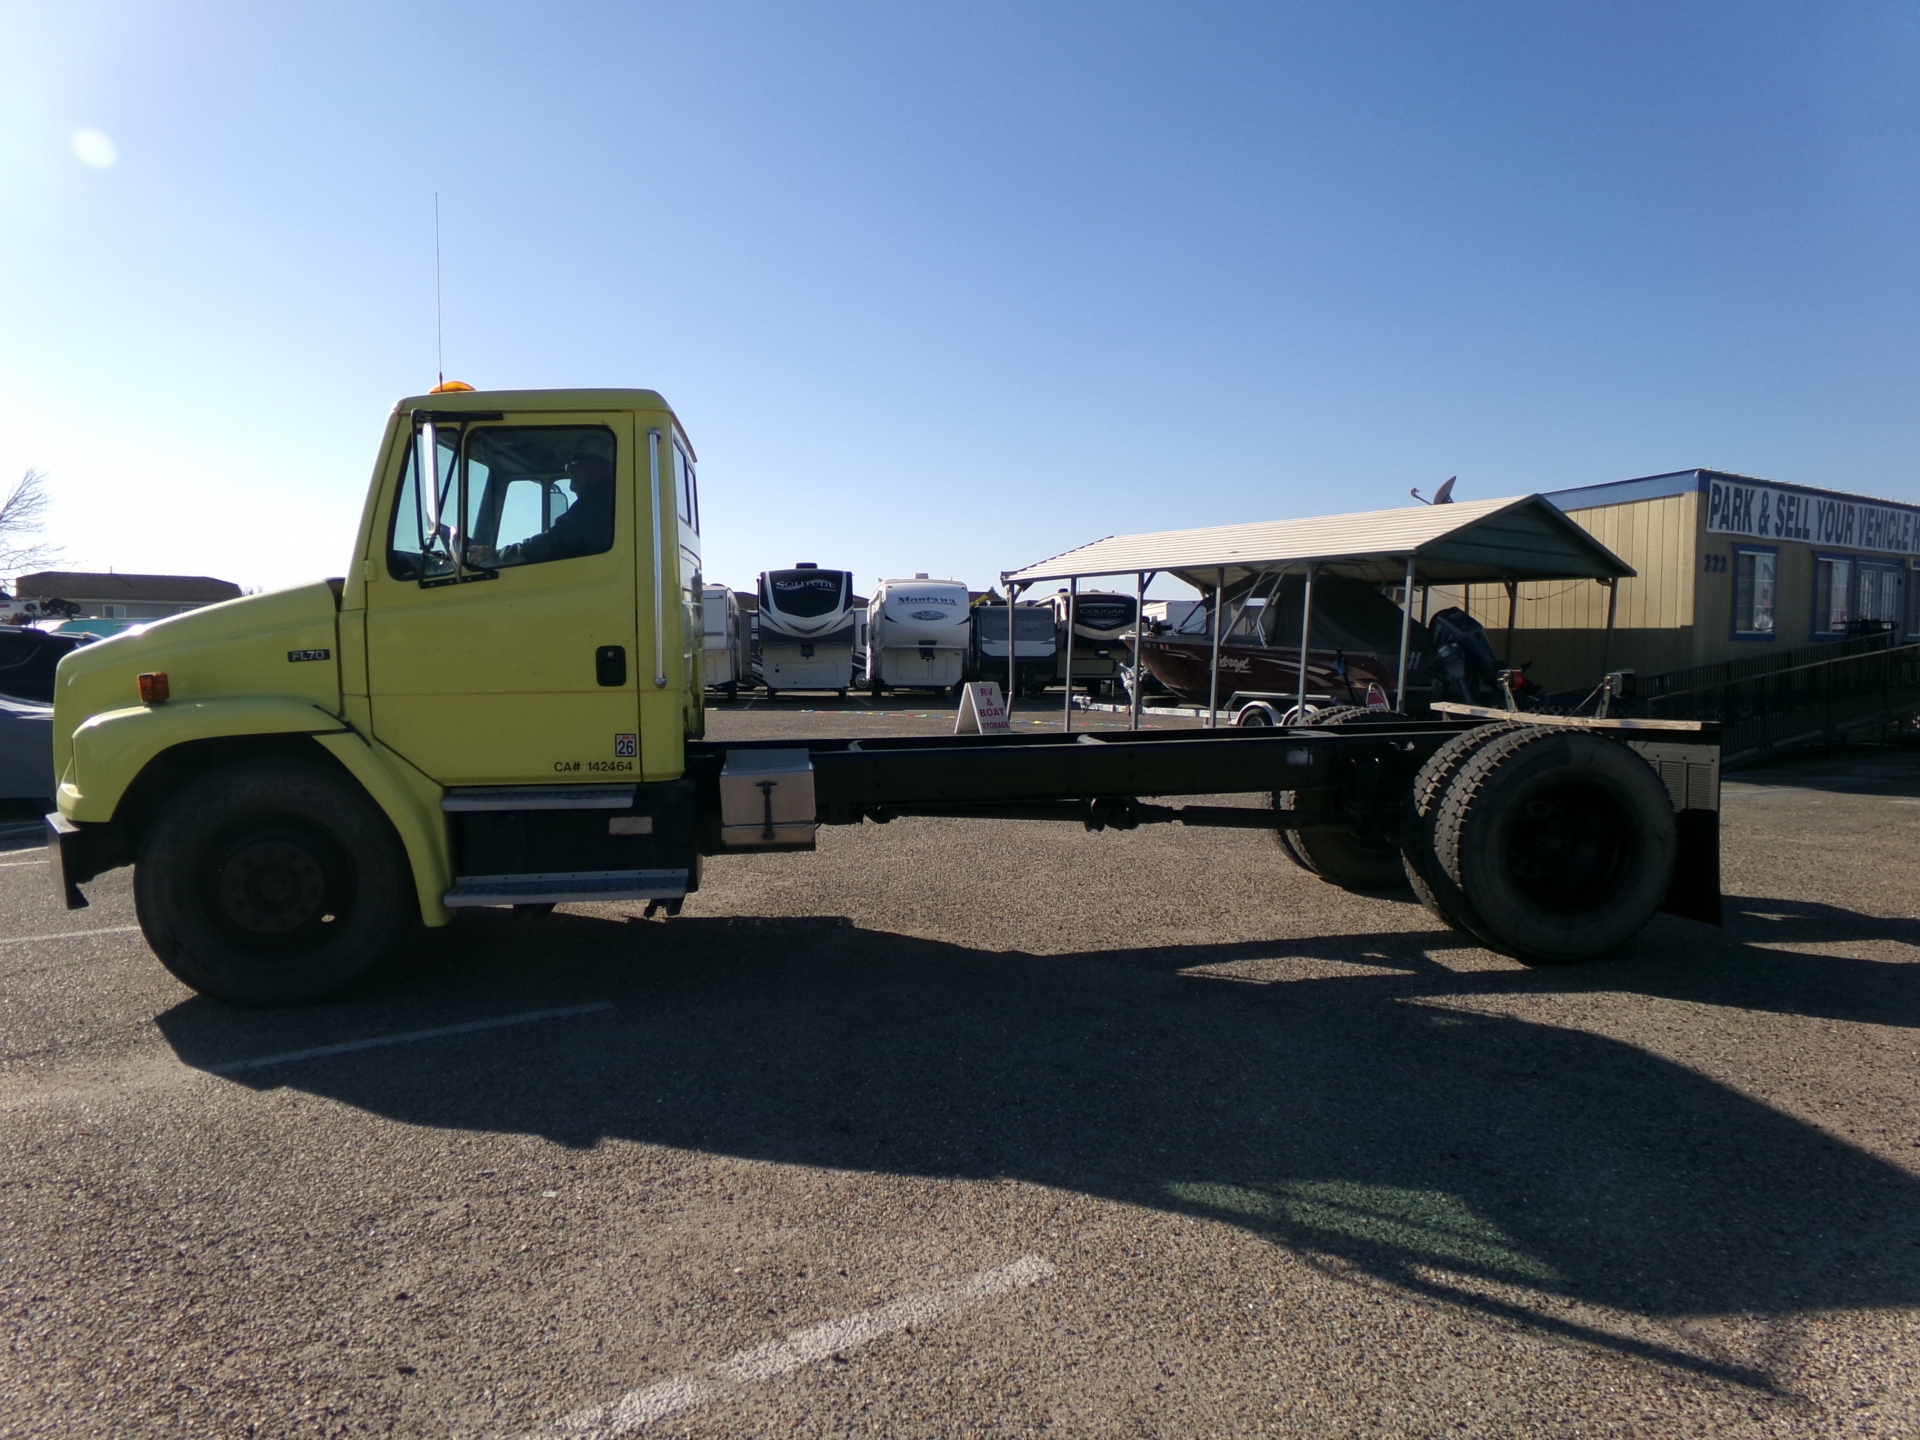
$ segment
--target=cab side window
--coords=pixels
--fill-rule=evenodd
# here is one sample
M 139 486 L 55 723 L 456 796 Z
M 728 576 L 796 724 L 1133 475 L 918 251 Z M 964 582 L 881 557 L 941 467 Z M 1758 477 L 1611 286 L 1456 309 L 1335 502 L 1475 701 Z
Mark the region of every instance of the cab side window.
M 414 579 L 427 583 L 484 578 L 503 569 L 601 554 L 612 549 L 615 525 L 617 451 L 614 433 L 601 426 L 480 426 L 461 433 L 444 428 L 435 435 L 440 458 L 440 524 L 435 528 L 414 479 L 419 461 L 410 455 L 390 529 L 389 572 L 397 579 Z
M 678 518 L 697 535 L 700 529 L 699 520 L 697 487 L 694 464 L 686 452 L 676 443 L 673 448 L 673 456 Z

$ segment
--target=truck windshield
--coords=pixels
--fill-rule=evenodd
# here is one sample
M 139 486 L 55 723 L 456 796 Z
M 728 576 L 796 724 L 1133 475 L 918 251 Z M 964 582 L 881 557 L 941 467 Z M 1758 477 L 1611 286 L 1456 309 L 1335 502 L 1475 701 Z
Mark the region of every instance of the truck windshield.
M 435 484 L 440 503 L 436 508 L 443 522 L 436 528 L 429 525 L 427 507 L 417 477 L 424 447 L 417 435 L 407 450 L 404 472 L 390 526 L 388 572 L 396 579 L 425 580 L 451 576 L 455 571 L 448 526 L 453 510 L 453 490 L 461 435 L 458 429 L 447 427 L 435 430 Z

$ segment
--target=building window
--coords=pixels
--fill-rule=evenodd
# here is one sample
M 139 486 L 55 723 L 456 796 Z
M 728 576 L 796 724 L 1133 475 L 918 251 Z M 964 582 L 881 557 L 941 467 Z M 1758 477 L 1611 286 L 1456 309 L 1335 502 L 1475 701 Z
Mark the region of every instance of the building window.
M 126 619 L 126 606 L 118 604 L 104 604 L 103 609 L 103 617 L 107 619 Z
M 1739 637 L 1772 639 L 1775 632 L 1777 550 L 1741 547 L 1734 554 L 1734 634 Z
M 1850 557 L 1815 556 L 1814 572 L 1812 632 L 1817 636 L 1831 637 L 1845 634 L 1853 617 L 1851 598 L 1853 563 Z
M 1895 628 L 1903 619 L 1901 586 L 1902 568 L 1896 564 L 1863 560 L 1859 566 L 1858 617 L 1860 621 L 1886 622 Z
M 1907 601 L 1906 608 L 1905 633 L 1908 638 L 1920 638 L 1920 561 L 1909 561 L 1906 591 Z

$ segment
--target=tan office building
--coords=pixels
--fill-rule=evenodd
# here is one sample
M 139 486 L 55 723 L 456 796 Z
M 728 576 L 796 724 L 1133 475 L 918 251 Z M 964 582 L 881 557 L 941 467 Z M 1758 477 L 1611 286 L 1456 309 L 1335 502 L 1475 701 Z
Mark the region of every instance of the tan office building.
M 1866 628 L 1861 622 L 1892 622 L 1900 640 L 1920 637 L 1920 506 L 1706 470 L 1688 470 L 1548 494 L 1546 498 L 1636 570 L 1636 576 L 1619 582 L 1612 637 L 1607 639 L 1608 592 L 1592 582 L 1522 582 L 1511 597 L 1504 586 L 1471 586 L 1467 606 L 1511 663 L 1533 662 L 1529 676 L 1553 691 L 1592 685 L 1606 669 L 1633 668 L 1646 676 L 1783 649 L 1844 640 Z M 1461 600 L 1436 588 L 1429 601 L 1433 608 Z

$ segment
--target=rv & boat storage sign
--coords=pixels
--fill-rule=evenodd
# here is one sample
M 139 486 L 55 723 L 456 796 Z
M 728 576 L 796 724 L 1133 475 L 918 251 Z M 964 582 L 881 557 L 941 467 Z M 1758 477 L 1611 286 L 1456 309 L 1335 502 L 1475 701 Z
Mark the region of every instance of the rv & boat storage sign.
M 1769 540 L 1796 540 L 1824 546 L 1920 555 L 1920 511 L 1895 506 L 1800 491 L 1777 486 L 1712 479 L 1708 486 L 1708 531 Z

